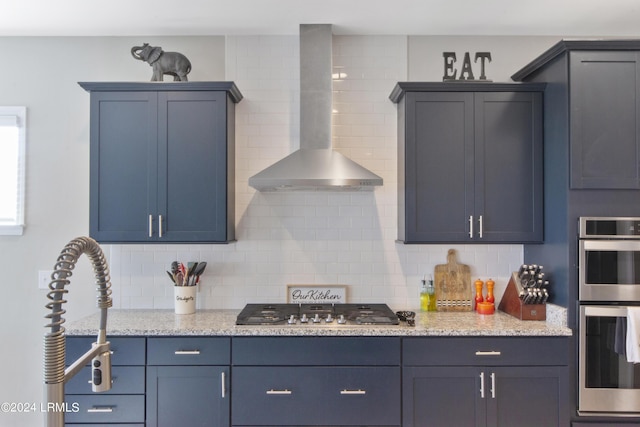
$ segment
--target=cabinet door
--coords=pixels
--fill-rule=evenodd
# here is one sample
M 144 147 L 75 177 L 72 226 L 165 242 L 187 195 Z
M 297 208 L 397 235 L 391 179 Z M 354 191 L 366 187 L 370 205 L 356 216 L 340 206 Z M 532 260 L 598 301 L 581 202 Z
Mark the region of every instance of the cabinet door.
M 494 367 L 485 369 L 485 378 L 489 392 L 487 403 L 487 425 L 501 427 L 529 427 L 552 426 L 564 426 L 569 424 L 568 391 L 568 371 L 566 367 L 534 367 Z
M 95 92 L 91 94 L 90 152 L 90 236 L 100 242 L 121 241 L 141 242 L 149 240 L 149 218 L 156 210 L 157 176 L 157 97 L 155 92 Z
M 227 167 L 226 92 L 160 92 L 159 97 L 159 146 L 158 157 L 160 166 L 159 171 L 158 215 L 162 215 L 162 234 L 161 241 L 227 241 Z
M 486 422 L 486 405 L 481 394 L 481 370 L 474 367 L 404 367 L 403 372 L 403 427 L 421 427 L 484 426 Z
M 405 192 L 405 242 L 430 242 L 465 241 L 469 239 L 468 219 L 473 213 L 474 142 L 473 129 L 473 93 L 411 92 L 406 94 Z
M 640 118 L 637 113 L 640 109 L 639 85 L 640 79 L 639 52 L 570 52 L 570 166 L 571 188 L 596 189 L 640 189 Z
M 542 205 L 543 195 L 542 94 L 532 92 L 480 92 L 475 94 L 475 150 L 474 211 L 475 231 L 473 239 L 489 242 L 540 242 L 543 238 L 543 210 Z
M 400 367 L 270 367 L 260 366 L 258 367 L 234 367 L 233 378 L 233 389 L 234 397 L 232 405 L 233 425 L 242 426 L 292 426 L 311 425 L 334 426 L 395 426 L 400 424 Z
M 147 368 L 147 427 L 204 426 L 210 426 L 214 427 L 229 426 L 230 411 L 227 380 L 229 376 L 229 369 L 225 367 L 203 366 L 157 366 Z
M 405 427 L 428 427 L 473 426 L 518 427 L 562 426 L 569 425 L 568 392 L 568 371 L 566 367 L 405 367 L 403 375 L 403 418 Z

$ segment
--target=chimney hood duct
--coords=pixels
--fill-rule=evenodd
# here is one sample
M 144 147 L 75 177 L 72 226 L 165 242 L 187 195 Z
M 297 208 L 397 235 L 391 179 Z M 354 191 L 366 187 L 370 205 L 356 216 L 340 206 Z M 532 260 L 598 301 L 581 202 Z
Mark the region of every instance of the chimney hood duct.
M 249 178 L 249 185 L 260 191 L 327 190 L 372 190 L 374 186 L 380 186 L 383 182 L 382 178 L 332 149 L 331 144 L 332 90 L 332 26 L 328 24 L 301 24 L 300 32 L 300 148 L 288 156 Z

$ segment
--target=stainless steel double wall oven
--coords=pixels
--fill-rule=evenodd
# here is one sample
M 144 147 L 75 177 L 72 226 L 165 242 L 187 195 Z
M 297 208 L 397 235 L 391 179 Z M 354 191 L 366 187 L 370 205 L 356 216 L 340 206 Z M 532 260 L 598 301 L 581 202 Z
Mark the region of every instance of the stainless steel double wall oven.
M 640 218 L 619 218 L 581 217 L 579 221 L 579 344 L 579 381 L 578 412 L 583 415 L 640 416 L 640 364 L 628 363 L 625 350 L 628 307 L 640 305 Z

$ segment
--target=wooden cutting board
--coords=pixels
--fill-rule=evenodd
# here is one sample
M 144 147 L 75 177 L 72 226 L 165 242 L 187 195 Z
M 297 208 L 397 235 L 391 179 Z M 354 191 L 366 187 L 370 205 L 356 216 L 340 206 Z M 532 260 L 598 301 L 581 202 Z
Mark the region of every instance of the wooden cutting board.
M 434 276 L 435 284 L 434 282 L 437 301 L 437 311 L 473 311 L 473 296 L 470 269 L 468 265 L 458 263 L 455 249 L 449 249 L 447 255 L 447 264 L 440 264 L 435 266 Z

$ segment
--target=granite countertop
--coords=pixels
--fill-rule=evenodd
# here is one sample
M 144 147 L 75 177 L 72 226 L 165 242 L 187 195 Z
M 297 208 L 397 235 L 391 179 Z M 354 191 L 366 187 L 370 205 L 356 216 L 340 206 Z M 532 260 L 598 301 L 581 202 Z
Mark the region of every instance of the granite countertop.
M 572 336 L 572 330 L 566 326 L 566 309 L 548 304 L 547 309 L 547 321 L 523 321 L 499 311 L 492 315 L 479 315 L 474 312 L 437 312 L 417 313 L 415 327 L 409 327 L 403 322 L 396 326 L 380 326 L 364 325 L 360 326 L 313 324 L 304 326 L 296 325 L 266 326 L 239 326 L 234 323 L 240 310 L 198 310 L 195 314 L 185 315 L 176 315 L 173 310 L 112 309 L 108 311 L 107 336 Z M 99 315 L 95 314 L 76 321 L 65 323 L 66 335 L 96 335 L 99 322 Z

